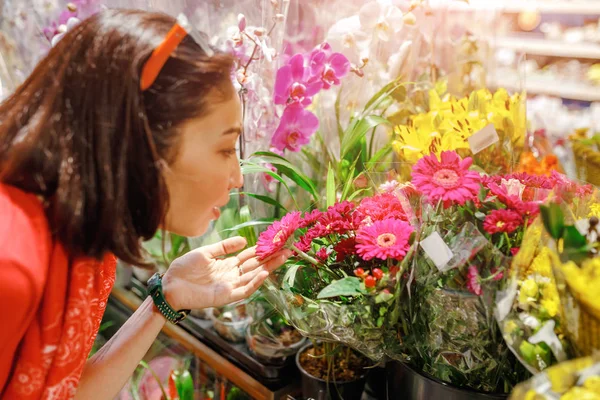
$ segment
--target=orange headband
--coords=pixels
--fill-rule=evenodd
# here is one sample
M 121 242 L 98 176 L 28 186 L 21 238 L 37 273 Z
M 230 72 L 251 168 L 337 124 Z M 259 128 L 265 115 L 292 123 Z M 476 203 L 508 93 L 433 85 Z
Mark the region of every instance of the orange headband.
M 214 53 L 201 34 L 194 30 L 184 14 L 180 14 L 175 25 L 170 30 L 161 44 L 156 47 L 150 57 L 145 64 L 142 70 L 140 82 L 140 89 L 144 91 L 151 87 L 163 67 L 173 52 L 185 37 L 189 34 L 210 58 Z

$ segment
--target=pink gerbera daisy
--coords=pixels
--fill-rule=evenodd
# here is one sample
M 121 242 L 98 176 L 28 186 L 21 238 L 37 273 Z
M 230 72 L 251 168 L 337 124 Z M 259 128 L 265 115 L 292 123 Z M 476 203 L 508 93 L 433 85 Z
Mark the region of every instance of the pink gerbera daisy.
M 469 157 L 462 159 L 455 151 L 445 151 L 441 153 L 440 161 L 434 153 L 419 160 L 413 168 L 412 175 L 412 181 L 413 185 L 433 202 L 442 201 L 446 207 L 453 203 L 463 204 L 467 201 L 476 199 L 479 191 L 481 178 L 479 173 L 469 170 L 473 160 Z
M 356 246 L 357 252 L 364 260 L 368 261 L 374 258 L 385 260 L 389 258 L 400 260 L 405 256 L 410 246 L 409 240 L 413 229 L 407 222 L 395 219 L 384 219 L 386 220 L 376 221 L 372 224 L 364 227 L 359 230 L 356 237 Z
M 371 197 L 364 198 L 361 202 L 357 210 L 363 220 L 368 219 L 368 222 L 378 221 L 385 219 L 397 219 L 406 220 L 407 218 L 401 202 L 394 194 L 388 193 L 384 193 Z
M 480 276 L 477 267 L 472 264 L 468 269 L 467 276 L 467 280 L 466 285 L 468 290 L 472 293 L 480 297 L 482 293 L 482 289 L 480 281 Z
M 300 212 L 291 212 L 284 216 L 280 221 L 276 221 L 266 230 L 260 234 L 256 248 L 256 255 L 262 260 L 274 254 L 285 246 L 288 240 L 301 225 L 302 221 Z
M 490 234 L 505 232 L 510 233 L 517 229 L 524 222 L 519 213 L 512 210 L 503 210 L 495 210 L 487 215 L 483 223 L 483 227 L 486 232 Z

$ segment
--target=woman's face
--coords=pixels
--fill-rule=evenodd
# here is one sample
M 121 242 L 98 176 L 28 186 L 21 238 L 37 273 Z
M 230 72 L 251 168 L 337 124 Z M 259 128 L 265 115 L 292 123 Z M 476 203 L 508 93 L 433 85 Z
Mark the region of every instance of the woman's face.
M 215 101 L 212 111 L 202 117 L 186 122 L 180 127 L 182 135 L 176 158 L 165 172 L 165 176 L 170 198 L 170 205 L 167 213 L 165 229 L 176 234 L 192 237 L 205 233 L 211 220 L 216 220 L 220 214 L 219 208 L 225 206 L 229 200 L 229 194 L 232 189 L 241 187 L 243 183 L 236 147 L 241 130 L 242 123 L 241 106 L 237 94 L 231 89 L 232 96 L 227 101 Z

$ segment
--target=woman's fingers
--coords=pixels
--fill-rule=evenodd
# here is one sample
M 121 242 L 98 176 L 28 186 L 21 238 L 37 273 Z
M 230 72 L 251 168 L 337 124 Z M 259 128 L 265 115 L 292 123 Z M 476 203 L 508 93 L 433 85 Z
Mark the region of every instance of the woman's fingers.
M 260 260 L 255 257 L 248 260 L 240 265 L 243 273 L 250 272 L 263 265 L 267 266 L 267 270 L 270 272 L 276 269 L 285 263 L 286 260 L 291 256 L 292 252 L 289 250 L 284 250 L 279 252 L 264 260 Z
M 203 254 L 210 258 L 215 258 L 240 251 L 247 245 L 247 241 L 243 237 L 238 236 L 229 238 L 214 244 L 205 246 L 201 248 Z
M 231 296 L 235 301 L 243 299 L 248 297 L 258 289 L 269 275 L 269 272 L 261 268 L 255 270 L 243 275 L 240 279 L 240 283 L 245 282 L 246 283 L 237 288 L 232 291 Z

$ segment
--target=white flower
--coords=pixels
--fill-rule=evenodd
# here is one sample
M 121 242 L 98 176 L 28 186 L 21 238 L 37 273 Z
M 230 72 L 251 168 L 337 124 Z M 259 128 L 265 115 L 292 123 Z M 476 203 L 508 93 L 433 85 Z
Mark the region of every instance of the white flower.
M 360 9 L 359 16 L 361 25 L 363 30 L 368 32 L 374 30 L 378 38 L 383 41 L 389 41 L 392 35 L 393 34 L 398 32 L 403 26 L 403 15 L 400 9 L 389 2 L 390 1 L 381 0 L 377 1 L 373 1 L 366 4 Z
M 72 30 L 74 27 L 80 23 L 79 19 L 74 17 L 70 17 L 72 18 L 69 18 L 66 25 L 64 24 L 59 26 L 58 29 L 59 33 L 52 37 L 51 42 L 52 47 L 56 46 L 56 45 L 68 31 Z

